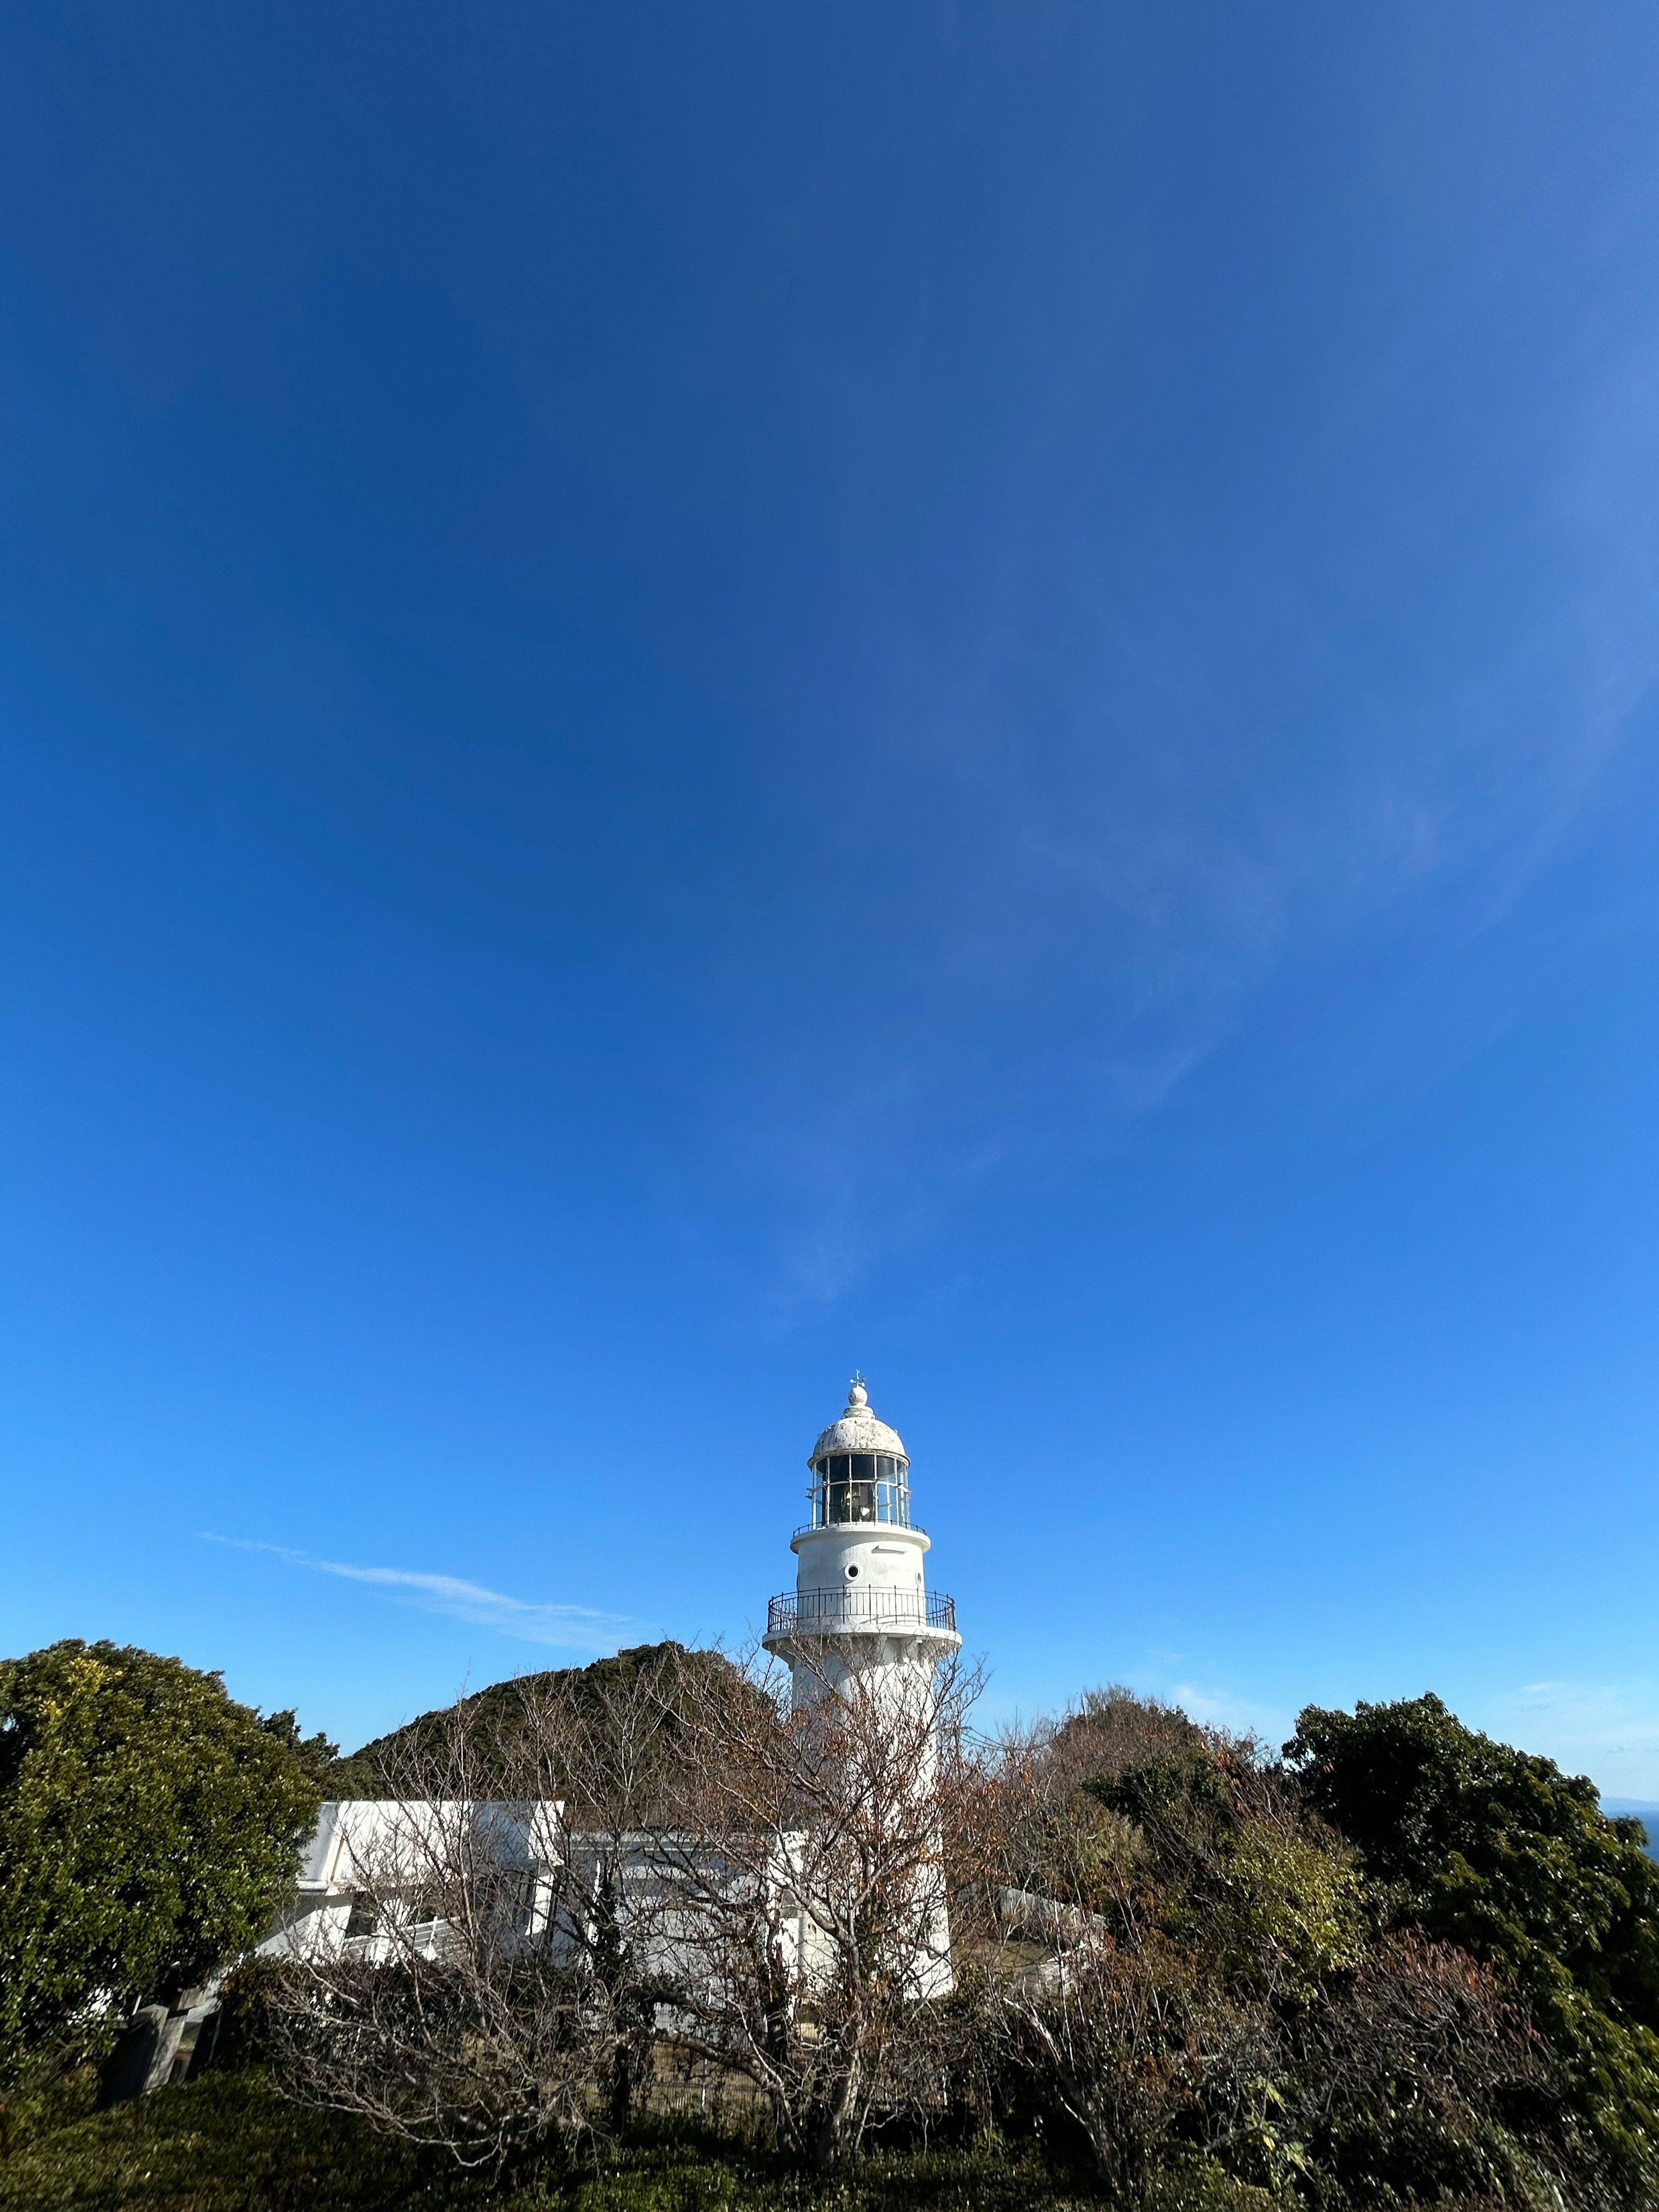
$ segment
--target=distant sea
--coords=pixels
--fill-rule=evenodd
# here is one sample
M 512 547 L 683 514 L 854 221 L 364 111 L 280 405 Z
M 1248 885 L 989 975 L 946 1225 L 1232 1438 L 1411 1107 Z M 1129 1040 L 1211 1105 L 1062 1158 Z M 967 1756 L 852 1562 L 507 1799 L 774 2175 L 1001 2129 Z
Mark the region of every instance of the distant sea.
M 1649 1854 L 1659 1856 L 1659 1850 L 1656 1850 L 1655 1838 L 1659 1835 L 1659 1802 L 1609 1798 L 1602 1798 L 1601 1809 L 1609 1816 L 1632 1815 L 1643 1821 L 1647 1832 Z

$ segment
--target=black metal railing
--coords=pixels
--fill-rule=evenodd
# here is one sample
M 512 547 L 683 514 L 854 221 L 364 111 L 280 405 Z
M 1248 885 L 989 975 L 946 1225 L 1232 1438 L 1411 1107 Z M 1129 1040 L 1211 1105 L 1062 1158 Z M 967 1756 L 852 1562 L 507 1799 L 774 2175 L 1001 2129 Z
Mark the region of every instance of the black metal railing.
M 867 1534 L 888 1525 L 902 1527 L 908 1533 L 925 1534 L 917 1524 L 907 1519 L 902 1522 L 888 1524 L 870 1522 L 823 1522 L 814 1520 L 800 1525 L 791 1532 L 791 1540 L 805 1536 L 822 1532 L 826 1528 L 845 1528 L 856 1532 Z
M 956 1626 L 954 1598 L 938 1593 L 872 1589 L 855 1589 L 848 1588 L 804 1593 L 785 1592 L 769 1600 L 768 1633 L 771 1637 L 834 1632 L 844 1629 L 941 1629 L 954 1633 Z

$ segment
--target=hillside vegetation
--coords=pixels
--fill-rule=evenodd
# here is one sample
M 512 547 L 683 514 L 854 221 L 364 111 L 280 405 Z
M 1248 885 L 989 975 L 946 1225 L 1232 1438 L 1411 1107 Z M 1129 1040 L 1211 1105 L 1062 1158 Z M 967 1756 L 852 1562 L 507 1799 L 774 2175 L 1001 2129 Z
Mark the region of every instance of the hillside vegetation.
M 1083 2175 L 1047 2161 L 1037 2145 L 988 2142 L 926 2152 L 878 2153 L 862 2161 L 855 2176 L 819 2184 L 751 2142 L 690 2126 L 642 2130 L 626 2143 L 588 2146 L 580 2155 L 544 2157 L 516 2185 L 459 2173 L 451 2160 L 393 2142 L 345 2115 L 319 2113 L 282 2098 L 261 2069 L 211 2075 L 110 2112 L 90 2113 L 33 2136 L 0 2160 L 0 2212 L 1092 2212 L 1103 2201 Z M 1249 2212 L 1264 2201 L 1243 2192 L 1211 2195 L 1208 2212 Z
M 1659 2202 L 1659 1874 L 1638 1822 L 1605 1817 L 1591 1784 L 1468 1729 L 1435 1697 L 1304 1715 L 1282 1753 L 1200 1727 L 1177 1710 L 1118 1689 L 1089 1695 L 1054 1723 L 987 1741 L 965 1727 L 974 1683 L 943 1677 L 924 1732 L 942 1751 L 918 1807 L 915 1747 L 853 1683 L 828 1717 L 793 1710 L 781 1682 L 672 1644 L 499 1685 L 330 1763 L 292 1724 L 232 1706 L 215 1679 L 112 1647 L 58 1647 L 0 1671 L 0 1864 L 12 2054 L 0 2101 L 0 2211 L 224 2212 L 430 2206 L 605 2211 L 1106 2206 L 1130 2212 L 1645 2211 Z M 97 1998 L 118 1963 L 127 2003 L 173 1988 L 241 1941 L 295 1862 L 306 1813 L 319 1791 L 449 1799 L 565 1794 L 593 1826 L 590 1863 L 570 1869 L 586 1952 L 500 1947 L 488 1875 L 459 1830 L 451 1906 L 446 1946 L 235 1977 L 210 2070 L 137 2103 L 100 2112 L 98 2063 L 118 2016 Z M 776 1945 L 775 1836 L 812 1836 L 812 1888 L 826 1900 L 827 1976 L 797 1983 Z M 677 1979 L 618 1903 L 623 1869 L 655 1832 L 654 1895 L 703 1948 L 707 1985 Z M 952 1993 L 908 1980 L 930 1881 L 951 1901 Z M 380 1924 L 397 1927 L 404 1874 L 392 1870 Z M 710 1893 L 698 1869 L 714 1862 L 740 1883 Z
M 716 1679 L 735 1696 L 744 1693 L 743 1673 L 714 1650 L 695 1650 L 672 1641 L 629 1648 L 584 1667 L 538 1670 L 487 1686 L 448 1707 L 422 1714 L 319 1770 L 324 1794 L 330 1798 L 374 1798 L 404 1794 L 410 1781 L 446 1759 L 459 1739 L 465 1741 L 482 1787 L 509 1789 L 521 1781 L 524 1770 L 523 1746 L 538 1711 L 552 1699 L 572 1698 L 599 1730 L 642 1674 L 672 1676 L 682 1671 Z M 669 1712 L 665 1750 L 672 1750 L 674 1714 Z M 554 1775 L 548 1779 L 567 1788 L 568 1778 Z

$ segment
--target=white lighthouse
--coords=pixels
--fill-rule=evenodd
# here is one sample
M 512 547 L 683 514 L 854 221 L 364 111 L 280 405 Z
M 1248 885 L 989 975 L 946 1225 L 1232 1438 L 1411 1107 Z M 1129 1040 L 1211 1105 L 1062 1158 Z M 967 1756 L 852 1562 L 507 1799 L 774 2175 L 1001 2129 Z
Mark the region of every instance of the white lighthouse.
M 861 1375 L 854 1376 L 844 1413 L 817 1437 L 809 1460 L 811 1518 L 791 1539 L 798 1559 L 797 1589 L 770 1600 L 765 1647 L 792 1665 L 798 1702 L 810 1703 L 856 1670 L 866 1680 L 886 1674 L 895 1687 L 927 1680 L 940 1660 L 960 1647 L 953 1599 L 926 1589 L 923 1562 L 930 1538 L 911 1521 L 908 1457 L 899 1434 L 873 1414 Z

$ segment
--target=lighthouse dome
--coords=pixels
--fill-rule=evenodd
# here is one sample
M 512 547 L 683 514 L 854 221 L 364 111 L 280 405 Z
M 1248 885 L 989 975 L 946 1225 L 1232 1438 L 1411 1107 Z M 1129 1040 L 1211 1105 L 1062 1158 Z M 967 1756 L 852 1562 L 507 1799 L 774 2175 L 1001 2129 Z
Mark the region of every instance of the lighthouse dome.
M 860 1377 L 855 1377 L 849 1388 L 848 1406 L 839 1418 L 820 1434 L 812 1449 L 809 1464 L 815 1464 L 828 1455 L 877 1454 L 908 1462 L 903 1443 L 896 1431 L 878 1418 L 869 1407 L 867 1394 Z

